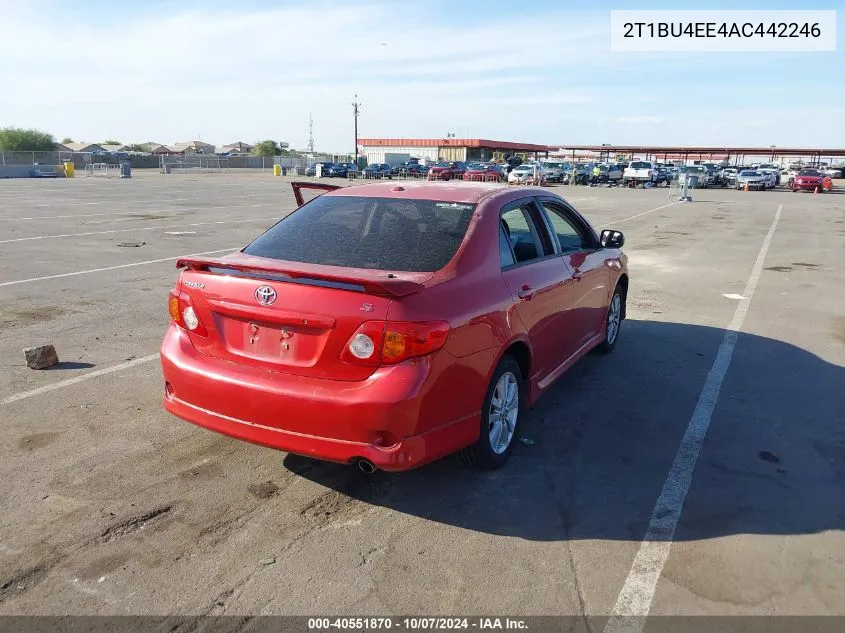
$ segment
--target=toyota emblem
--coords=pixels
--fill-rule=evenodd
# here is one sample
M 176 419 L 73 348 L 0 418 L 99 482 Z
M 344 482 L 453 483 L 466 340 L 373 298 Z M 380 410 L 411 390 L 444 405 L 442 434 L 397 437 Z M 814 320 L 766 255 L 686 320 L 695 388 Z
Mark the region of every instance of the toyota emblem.
M 265 305 L 269 305 L 274 303 L 277 297 L 277 293 L 272 287 L 266 286 L 262 286 L 257 288 L 254 295 L 258 303 Z

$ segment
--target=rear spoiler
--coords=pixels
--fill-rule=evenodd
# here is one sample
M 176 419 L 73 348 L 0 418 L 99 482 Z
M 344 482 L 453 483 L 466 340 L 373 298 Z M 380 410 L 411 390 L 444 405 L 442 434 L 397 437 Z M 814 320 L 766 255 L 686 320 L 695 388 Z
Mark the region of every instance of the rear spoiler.
M 297 208 L 302 206 L 305 202 L 302 192 L 303 189 L 317 190 L 324 192 L 333 191 L 342 187 L 338 185 L 316 182 L 292 182 L 291 184 L 297 205 Z
M 176 265 L 177 269 L 200 271 L 209 271 L 213 269 L 228 269 L 260 277 L 277 278 L 282 277 L 292 281 L 307 282 L 325 282 L 337 284 L 348 289 L 359 290 L 372 294 L 393 297 L 402 297 L 414 294 L 424 288 L 423 284 L 413 281 L 387 277 L 387 272 L 382 280 L 359 274 L 337 274 L 313 270 L 298 270 L 292 267 L 286 267 L 281 261 L 279 265 L 271 265 L 259 263 L 242 263 L 224 259 L 197 257 L 184 257 L 177 260 Z

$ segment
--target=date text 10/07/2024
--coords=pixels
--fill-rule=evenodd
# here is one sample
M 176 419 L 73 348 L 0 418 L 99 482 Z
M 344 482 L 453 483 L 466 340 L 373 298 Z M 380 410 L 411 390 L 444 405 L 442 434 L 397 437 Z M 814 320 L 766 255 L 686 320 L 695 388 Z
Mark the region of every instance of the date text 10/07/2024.
M 380 617 L 351 617 L 349 618 L 309 618 L 307 625 L 309 631 L 331 630 L 336 629 L 358 631 L 393 630 L 473 630 L 482 632 L 504 630 L 529 630 L 525 619 L 515 618 L 479 617 L 477 618 L 407 617 L 399 619 Z

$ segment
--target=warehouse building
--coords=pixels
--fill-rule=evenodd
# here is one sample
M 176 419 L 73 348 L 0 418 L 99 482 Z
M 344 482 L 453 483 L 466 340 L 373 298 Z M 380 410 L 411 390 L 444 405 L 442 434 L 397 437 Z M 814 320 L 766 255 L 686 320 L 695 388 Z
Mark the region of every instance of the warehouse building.
M 549 146 L 482 139 L 464 139 L 451 137 L 438 139 L 412 138 L 389 138 L 385 139 L 367 138 L 358 139 L 362 154 L 366 157 L 368 164 L 385 163 L 392 165 L 414 158 L 427 163 L 445 160 L 479 162 L 504 159 L 515 154 L 525 159 L 540 159 L 548 156 Z

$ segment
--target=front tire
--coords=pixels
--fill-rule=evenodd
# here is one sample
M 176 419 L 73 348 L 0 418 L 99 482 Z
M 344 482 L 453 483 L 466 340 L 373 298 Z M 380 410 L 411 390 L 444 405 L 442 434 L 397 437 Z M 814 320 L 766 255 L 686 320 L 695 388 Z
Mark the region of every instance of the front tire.
M 621 288 L 618 284 L 615 289 L 609 305 L 605 321 L 605 339 L 596 349 L 601 353 L 610 354 L 615 348 L 618 340 L 624 313 L 624 306 L 625 298 Z
M 504 356 L 493 374 L 482 407 L 481 426 L 476 443 L 459 451 L 458 457 L 464 463 L 480 470 L 492 470 L 500 468 L 506 463 L 514 447 L 521 413 L 523 409 L 523 376 L 518 364 L 511 356 Z

